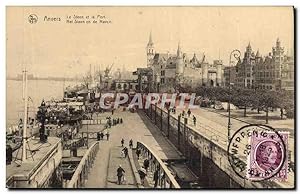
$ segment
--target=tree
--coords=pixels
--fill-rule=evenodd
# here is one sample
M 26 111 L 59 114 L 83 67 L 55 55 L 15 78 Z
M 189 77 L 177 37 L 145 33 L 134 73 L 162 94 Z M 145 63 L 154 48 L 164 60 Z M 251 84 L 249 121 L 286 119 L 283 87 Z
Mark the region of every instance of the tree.
M 268 117 L 269 109 L 270 108 L 276 108 L 278 105 L 278 99 L 277 92 L 273 91 L 268 91 L 262 90 L 260 91 L 259 92 L 260 97 L 261 96 L 259 104 L 262 109 L 266 112 L 266 124 L 268 124 L 269 116 Z
M 285 109 L 287 114 L 287 117 L 290 118 L 294 118 L 294 93 L 290 91 L 282 90 L 279 91 L 278 90 L 276 96 L 278 97 L 277 106 L 278 108 L 279 106 L 281 114 L 280 116 L 282 120 L 283 118 L 283 109 Z
M 246 117 L 246 113 L 247 107 L 252 107 L 254 103 L 254 100 L 253 100 L 255 96 L 253 92 L 253 90 L 247 89 L 239 89 L 235 91 L 232 102 L 236 105 L 238 106 L 242 106 L 244 109 L 244 117 Z

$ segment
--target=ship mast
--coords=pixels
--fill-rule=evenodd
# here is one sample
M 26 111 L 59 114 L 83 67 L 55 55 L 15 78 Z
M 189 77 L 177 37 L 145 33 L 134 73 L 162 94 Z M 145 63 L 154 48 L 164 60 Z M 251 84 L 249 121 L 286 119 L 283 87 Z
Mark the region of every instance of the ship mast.
M 24 117 L 23 134 L 23 139 L 22 143 L 23 147 L 22 152 L 22 162 L 25 162 L 27 158 L 26 144 L 27 142 L 27 118 L 28 100 L 28 96 L 27 83 L 28 85 L 27 73 L 26 66 L 23 72 L 23 77 L 24 85 L 23 90 L 24 88 L 23 94 L 24 94 L 23 98 L 24 102 Z

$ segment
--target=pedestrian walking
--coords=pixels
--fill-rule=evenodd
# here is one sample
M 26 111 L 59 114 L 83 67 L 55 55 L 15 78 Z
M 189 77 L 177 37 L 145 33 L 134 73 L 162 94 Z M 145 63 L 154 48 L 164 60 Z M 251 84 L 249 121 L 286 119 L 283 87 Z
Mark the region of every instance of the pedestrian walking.
M 110 135 L 108 130 L 106 134 L 107 140 L 108 142 L 109 138 Z
M 158 184 L 159 176 L 159 167 L 157 167 L 156 171 L 154 173 L 153 178 L 154 184 L 154 188 L 156 188 Z
M 145 169 L 144 169 L 142 166 L 138 172 L 139 173 L 142 185 L 144 185 L 144 181 L 147 174 Z
M 121 117 L 120 119 L 120 124 L 124 123 L 123 122 L 123 119 Z
M 122 137 L 121 144 L 122 148 L 124 145 L 124 139 Z
M 141 150 L 139 148 L 136 150 L 136 154 L 139 161 L 139 157 L 141 153 Z
M 125 146 L 122 150 L 122 151 L 124 154 L 124 158 L 126 158 L 128 154 L 128 148 L 126 147 Z
M 107 122 L 109 128 L 111 128 L 112 122 L 110 116 Z
M 100 134 L 101 133 L 97 132 L 97 141 L 100 141 Z
M 196 118 L 193 114 L 193 118 L 194 126 L 196 126 Z
M 134 148 L 133 147 L 133 141 L 134 140 L 130 139 L 129 144 L 130 149 Z
M 150 164 L 148 159 L 146 158 L 143 163 L 144 167 L 146 170 L 147 173 L 148 171 L 149 164 Z
M 103 140 L 104 136 L 103 132 L 100 133 L 101 140 Z
M 118 185 L 121 185 L 122 178 L 124 175 L 125 171 L 122 167 L 120 164 L 117 170 L 117 174 L 118 182 L 117 180 Z
M 188 116 L 189 118 L 191 114 L 191 110 L 189 108 L 187 112 Z
M 31 119 L 30 121 L 30 125 L 32 125 L 33 127 L 34 123 L 34 119 Z

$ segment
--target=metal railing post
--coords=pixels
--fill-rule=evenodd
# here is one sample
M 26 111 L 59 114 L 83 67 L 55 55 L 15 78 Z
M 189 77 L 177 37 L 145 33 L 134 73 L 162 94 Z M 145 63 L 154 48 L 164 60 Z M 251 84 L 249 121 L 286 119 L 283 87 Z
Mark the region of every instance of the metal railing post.
M 161 111 L 161 118 L 160 116 L 161 122 L 160 123 L 161 127 L 160 128 L 162 132 L 163 130 L 163 112 L 162 107 L 160 113 Z
M 154 122 L 157 127 L 157 104 L 155 104 L 155 116 L 154 114 L 155 118 L 155 121 Z
M 187 145 L 185 144 L 187 143 L 186 140 L 186 132 L 187 122 L 187 118 L 184 118 L 184 122 L 183 135 L 183 139 L 184 147 L 183 145 L 184 149 L 184 155 L 186 156 L 187 155 L 186 152 L 187 149 L 186 148 Z
M 170 127 L 170 109 L 168 109 L 168 113 L 167 122 L 167 136 L 169 139 Z
M 180 147 L 180 127 L 181 123 L 180 122 L 181 118 L 182 117 L 178 116 L 178 132 L 177 136 L 178 142 L 178 149 L 181 150 Z

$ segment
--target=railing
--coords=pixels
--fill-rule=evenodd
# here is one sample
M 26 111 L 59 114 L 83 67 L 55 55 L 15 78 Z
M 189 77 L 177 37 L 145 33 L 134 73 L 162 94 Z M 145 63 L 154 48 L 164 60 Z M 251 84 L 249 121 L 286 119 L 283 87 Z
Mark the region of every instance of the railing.
M 180 187 L 179 185 L 170 171 L 164 163 L 148 146 L 141 142 L 137 142 L 137 149 L 140 149 L 141 151 L 141 156 L 148 159 L 149 161 L 149 163 L 150 171 L 154 173 L 157 169 L 159 171 L 158 174 L 158 184 L 160 187 L 161 188 L 170 188 L 179 189 Z
M 217 125 L 213 128 L 203 122 L 199 123 L 199 121 L 196 126 L 189 125 L 188 123 L 191 119 L 185 119 L 179 116 L 177 117 L 169 111 L 162 109 L 156 104 L 151 104 L 150 109 L 144 109 L 145 113 L 148 117 L 175 146 L 185 157 L 187 159 L 189 168 L 194 169 L 193 172 L 204 180 L 209 179 L 209 177 L 203 177 L 202 174 L 203 170 L 208 167 L 209 163 L 205 163 L 197 156 L 209 158 L 219 169 L 227 174 L 227 179 L 229 178 L 229 182 L 243 187 L 247 187 L 251 188 L 256 187 L 274 187 L 273 184 L 278 184 L 274 182 L 263 181 L 254 183 L 248 180 L 242 179 L 237 176 L 232 176 L 235 174 L 228 161 L 227 144 L 228 140 L 226 134 L 217 129 L 219 128 L 223 129 L 224 127 Z
M 91 120 L 82 120 L 82 124 L 85 125 L 91 125 L 106 124 L 107 123 L 106 119 L 95 119 Z
M 85 182 L 85 181 L 88 177 L 89 170 L 92 166 L 97 153 L 99 149 L 99 142 L 95 142 L 87 151 L 81 160 L 74 173 L 70 181 L 68 182 L 67 183 L 65 187 L 68 188 L 81 188 L 84 186 Z
M 179 116 L 177 117 L 169 111 L 162 109 L 155 104 L 151 104 L 150 108 L 143 110 L 149 118 L 159 129 L 183 155 L 187 160 L 187 164 L 190 169 L 194 169 L 193 172 L 202 179 L 207 179 L 201 176 L 204 168 L 208 168 L 207 164 L 203 163 L 202 164 L 203 160 L 198 158 L 204 156 L 209 158 L 219 167 L 221 171 L 224 170 L 224 166 L 226 166 L 225 169 L 230 169 L 229 165 L 227 158 L 227 154 L 226 145 L 223 144 L 223 139 L 221 135 L 214 132 L 213 129 L 201 123 L 200 127 L 198 122 L 197 126 L 201 128 L 200 131 L 195 130 L 193 126 L 188 126 L 188 119 L 185 119 Z M 231 172 L 226 171 L 230 179 L 240 184 L 235 178 L 230 176 Z M 206 133 L 202 134 L 203 130 Z M 212 132 L 208 134 L 206 134 L 207 132 Z
M 87 144 L 87 138 L 82 138 L 78 139 L 75 139 L 63 142 L 63 149 L 65 150 L 69 150 L 73 147 L 79 148 L 80 147 L 86 146 Z

